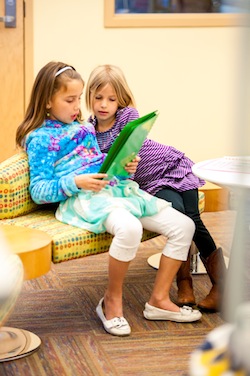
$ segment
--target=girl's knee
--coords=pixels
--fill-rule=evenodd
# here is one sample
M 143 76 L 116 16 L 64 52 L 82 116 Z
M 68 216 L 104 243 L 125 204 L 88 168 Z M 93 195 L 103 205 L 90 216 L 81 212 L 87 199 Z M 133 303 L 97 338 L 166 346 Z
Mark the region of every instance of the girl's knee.
M 116 233 L 116 236 L 123 239 L 124 243 L 130 243 L 128 244 L 140 242 L 142 237 L 143 229 L 141 222 L 136 218 L 132 219 L 129 219 L 131 220 L 124 222 L 123 227 L 122 225 Z
M 173 226 L 175 227 L 185 234 L 189 234 L 192 236 L 194 235 L 195 229 L 195 224 L 193 220 L 188 216 L 185 214 L 179 213 L 181 212 L 174 211 L 173 215 L 174 221 Z
M 139 220 L 127 222 L 124 222 L 123 226 L 119 226 L 112 241 L 110 249 L 110 255 L 116 259 L 122 261 L 127 262 L 132 260 L 135 256 L 141 241 L 143 229 L 141 224 Z
M 194 221 L 190 218 L 191 217 L 185 216 L 186 225 L 185 226 L 186 230 L 193 233 L 194 235 L 195 229 L 195 225 Z
M 195 231 L 195 224 L 192 219 L 191 219 L 187 216 L 184 215 L 184 217 L 182 222 L 180 225 L 180 230 L 182 234 L 181 237 L 187 241 L 188 243 L 192 241 Z
M 178 213 L 173 224 L 173 231 L 170 231 L 171 236 L 172 234 L 172 239 L 174 239 L 177 241 L 181 240 L 187 242 L 191 242 L 192 239 L 194 235 L 195 229 L 195 225 L 192 219 L 190 218 L 186 215 L 179 213 Z

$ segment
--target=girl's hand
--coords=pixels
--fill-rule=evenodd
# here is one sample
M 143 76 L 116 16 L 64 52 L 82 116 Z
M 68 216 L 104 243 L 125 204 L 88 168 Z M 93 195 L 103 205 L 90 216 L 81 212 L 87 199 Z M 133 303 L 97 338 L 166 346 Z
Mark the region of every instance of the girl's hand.
M 84 174 L 75 176 L 75 182 L 78 188 L 81 188 L 86 190 L 90 190 L 96 192 L 98 192 L 102 190 L 109 182 L 108 180 L 99 180 L 107 177 L 107 174 L 101 173 L 97 173 L 95 174 Z
M 141 159 L 139 156 L 136 156 L 135 159 L 134 159 L 125 166 L 125 170 L 130 174 L 134 174 L 136 171 L 138 164 Z

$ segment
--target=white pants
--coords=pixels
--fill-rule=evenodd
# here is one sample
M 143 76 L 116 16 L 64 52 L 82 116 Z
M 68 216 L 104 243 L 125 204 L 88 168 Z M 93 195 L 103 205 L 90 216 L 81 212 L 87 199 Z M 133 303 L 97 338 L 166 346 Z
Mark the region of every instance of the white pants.
M 109 215 L 104 224 L 108 232 L 114 235 L 109 251 L 110 255 L 115 259 L 126 262 L 131 261 L 135 256 L 141 241 L 143 230 L 143 228 L 157 233 L 167 237 L 167 241 L 163 251 L 164 255 L 177 260 L 186 261 L 189 250 L 195 229 L 194 223 L 190 218 L 169 206 L 163 209 L 158 213 L 156 215 L 144 217 L 139 219 L 126 210 L 120 208 L 116 209 Z

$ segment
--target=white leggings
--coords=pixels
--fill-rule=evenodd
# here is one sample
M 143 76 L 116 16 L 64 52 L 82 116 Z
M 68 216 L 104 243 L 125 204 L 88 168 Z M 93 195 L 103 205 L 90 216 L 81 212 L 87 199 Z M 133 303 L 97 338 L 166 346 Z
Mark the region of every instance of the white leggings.
M 141 241 L 143 230 L 143 228 L 157 233 L 167 237 L 167 241 L 162 253 L 166 256 L 177 260 L 186 261 L 192 239 L 194 234 L 195 228 L 194 222 L 188 217 L 170 206 L 163 209 L 155 215 L 141 218 L 137 218 L 125 209 L 117 208 L 110 213 L 104 224 L 108 232 L 114 235 L 109 251 L 110 255 L 117 260 L 127 262 L 132 260 L 135 256 Z

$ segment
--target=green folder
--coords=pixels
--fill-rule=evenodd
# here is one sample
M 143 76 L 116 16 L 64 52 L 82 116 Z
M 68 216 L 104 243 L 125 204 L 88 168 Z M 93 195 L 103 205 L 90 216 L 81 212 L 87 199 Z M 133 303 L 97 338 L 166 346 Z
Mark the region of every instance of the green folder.
M 112 145 L 108 153 L 106 158 L 99 171 L 101 173 L 107 173 L 107 177 L 106 180 L 111 180 L 114 176 L 120 179 L 128 178 L 129 174 L 124 168 L 126 165 L 128 163 L 134 159 L 138 153 L 142 145 L 153 125 L 155 121 L 158 116 L 158 111 L 154 111 L 144 116 L 130 122 L 126 124 L 122 130 L 117 138 Z

